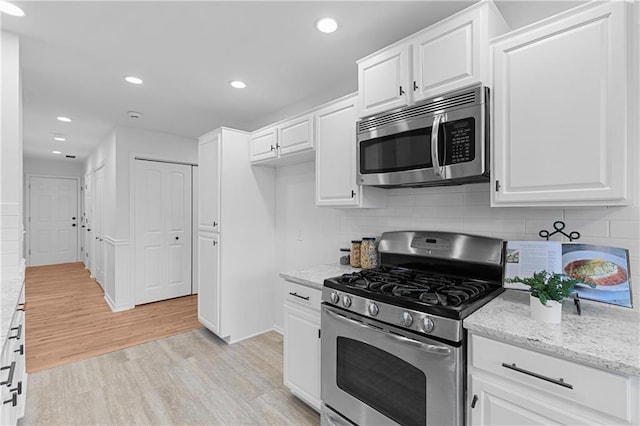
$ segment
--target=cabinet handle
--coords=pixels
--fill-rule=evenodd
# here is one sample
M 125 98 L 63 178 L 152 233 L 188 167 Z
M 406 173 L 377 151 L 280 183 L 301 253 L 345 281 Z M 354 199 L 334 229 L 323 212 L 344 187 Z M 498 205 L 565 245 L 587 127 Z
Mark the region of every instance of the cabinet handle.
M 15 330 L 17 331 L 16 335 L 8 337 L 8 339 L 15 339 L 20 340 L 22 332 L 22 324 L 21 324 L 16 327 L 13 327 L 9 330 Z
M 275 149 L 273 145 L 270 145 L 270 150 L 272 151 L 276 150 Z
M 475 408 L 476 405 L 478 400 L 478 396 L 476 395 L 474 395 L 471 403 L 471 408 Z
M 217 227 L 217 222 L 215 221 L 213 221 L 213 226 L 214 228 Z
M 501 181 L 497 180 L 495 182 L 495 192 L 499 192 L 501 185 L 500 186 L 500 182 Z
M 418 86 L 416 81 L 413 81 L 413 89 L 414 91 L 418 90 Z
M 307 301 L 311 299 L 310 298 L 309 296 L 302 296 L 298 294 L 295 292 L 290 292 L 288 293 L 293 296 Z
M 0 382 L 0 386 L 5 385 L 11 386 L 12 384 L 15 372 L 16 362 L 12 360 L 11 365 L 0 368 L 0 371 L 6 370 L 10 370 L 6 381 Z
M 10 389 L 10 392 L 16 392 L 18 396 L 22 394 L 22 381 L 19 381 L 16 387 L 17 388 Z
M 515 363 L 510 364 L 502 363 L 502 367 L 524 374 L 558 385 L 566 388 L 573 389 L 573 385 L 566 383 L 563 378 L 556 379 L 548 377 L 517 367 Z
M 18 304 L 18 308 L 15 310 L 19 311 L 23 311 L 24 312 L 26 308 L 26 303 L 27 302 Z
M 17 406 L 17 393 L 13 393 L 11 397 L 11 399 L 4 401 L 3 400 L 3 404 L 5 404 L 12 403 L 10 404 L 14 407 Z
M 20 349 L 14 350 L 15 353 L 19 353 L 20 355 L 24 355 L 24 344 L 21 344 L 19 348 Z
M 280 143 L 276 143 L 275 147 L 276 149 L 280 149 L 282 147 L 278 144 Z
M 219 243 L 215 240 L 213 240 L 212 243 L 213 246 L 215 246 Z
M 353 189 L 351 192 L 351 196 L 353 199 L 356 195 L 356 193 Z
M 405 94 L 404 90 L 403 90 L 402 86 L 399 86 L 399 95 L 401 96 Z

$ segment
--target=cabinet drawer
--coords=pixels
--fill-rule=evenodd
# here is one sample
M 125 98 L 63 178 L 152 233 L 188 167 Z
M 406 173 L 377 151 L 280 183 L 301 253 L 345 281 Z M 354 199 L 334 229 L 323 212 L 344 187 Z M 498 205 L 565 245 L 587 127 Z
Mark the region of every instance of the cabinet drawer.
M 631 399 L 632 377 L 620 375 L 508 344 L 473 335 L 471 339 L 471 347 L 470 362 L 473 367 L 536 388 L 607 414 L 630 421 L 633 405 Z
M 321 290 L 316 289 L 288 281 L 285 281 L 285 302 L 308 307 L 320 311 L 321 295 Z

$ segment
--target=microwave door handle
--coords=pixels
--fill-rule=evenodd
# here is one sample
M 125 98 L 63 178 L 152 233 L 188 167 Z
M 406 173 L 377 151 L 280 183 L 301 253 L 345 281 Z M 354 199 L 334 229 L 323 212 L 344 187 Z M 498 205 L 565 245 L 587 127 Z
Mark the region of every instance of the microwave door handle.
M 440 125 L 441 124 L 443 128 L 443 164 L 440 165 L 440 175 L 445 179 L 447 178 L 446 174 L 447 170 L 445 166 L 446 162 L 447 154 L 447 140 L 446 123 L 448 119 L 447 114 L 443 112 Z
M 441 120 L 443 116 L 442 114 L 437 114 L 434 116 L 431 135 L 431 154 L 434 172 L 436 176 L 442 177 L 440 163 L 439 165 L 438 138 L 439 128 Z

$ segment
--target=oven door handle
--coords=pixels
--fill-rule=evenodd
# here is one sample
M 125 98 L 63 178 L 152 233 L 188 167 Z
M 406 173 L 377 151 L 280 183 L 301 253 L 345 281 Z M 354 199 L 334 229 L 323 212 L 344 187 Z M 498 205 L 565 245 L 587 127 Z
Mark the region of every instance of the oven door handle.
M 409 344 L 414 347 L 425 352 L 432 354 L 447 356 L 451 354 L 451 349 L 445 346 L 441 346 L 423 343 L 419 341 L 398 335 L 389 333 L 367 325 L 334 312 L 326 307 L 323 308 L 327 315 L 336 320 L 346 322 L 352 325 L 372 331 L 376 332 L 395 342 L 399 342 L 405 344 Z

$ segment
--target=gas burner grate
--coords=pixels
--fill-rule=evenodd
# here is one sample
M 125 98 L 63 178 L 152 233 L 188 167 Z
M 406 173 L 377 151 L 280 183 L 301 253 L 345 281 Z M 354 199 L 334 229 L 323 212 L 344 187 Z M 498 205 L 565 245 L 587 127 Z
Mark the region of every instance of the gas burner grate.
M 349 274 L 345 274 L 338 280 L 348 286 L 367 290 L 371 292 L 420 302 L 424 304 L 451 307 L 458 307 L 477 299 L 493 290 L 488 284 L 482 281 L 456 278 L 443 275 L 432 274 L 401 268 L 382 267 L 376 269 L 360 271 Z

